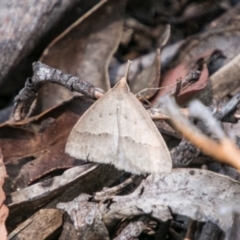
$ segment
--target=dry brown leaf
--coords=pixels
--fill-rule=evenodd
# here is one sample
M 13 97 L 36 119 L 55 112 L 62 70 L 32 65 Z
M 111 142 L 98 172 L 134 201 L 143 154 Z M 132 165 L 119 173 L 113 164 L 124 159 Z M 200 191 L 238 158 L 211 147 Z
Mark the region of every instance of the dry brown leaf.
M 32 182 L 57 169 L 64 169 L 81 164 L 81 161 L 76 161 L 68 155 L 64 153 L 64 147 L 68 136 L 73 126 L 82 114 L 93 102 L 92 100 L 84 98 L 76 98 L 35 117 L 18 122 L 8 122 L 0 126 L 0 144 L 2 147 L 3 154 L 9 177 L 6 183 L 6 188 L 8 192 L 25 187 Z
M 47 64 L 52 67 L 60 69 L 64 72 L 69 73 L 91 83 L 96 86 L 106 90 L 110 89 L 110 84 L 108 74 L 108 66 L 111 58 L 117 48 L 121 36 L 123 21 L 123 17 L 125 10 L 126 0 L 120 1 L 111 0 L 107 1 L 103 0 L 88 12 L 53 41 L 45 51 L 41 59 L 42 62 Z M 70 97 L 74 95 L 64 88 L 54 85 L 46 84 L 39 93 L 38 101 L 43 111 L 44 110 L 62 101 L 70 98 Z
M 34 239 L 43 240 L 50 236 L 58 229 L 61 227 L 63 220 L 63 211 L 55 209 L 40 209 L 38 213 L 33 216 L 29 218 L 18 226 L 14 231 L 9 234 L 8 238 L 9 240 L 22 239 Z
M 129 86 L 132 92 L 136 94 L 137 93 L 141 92 L 140 97 L 139 95 L 140 99 L 142 97 L 146 99 L 150 98 L 151 97 L 155 94 L 157 90 L 156 89 L 152 90 L 149 90 L 142 92 L 141 91 L 148 88 L 156 88 L 159 86 L 160 76 L 161 65 L 160 54 L 160 50 L 161 49 L 157 50 L 155 58 L 151 65 L 147 67 L 130 82 Z
M 157 93 L 154 97 L 152 101 L 153 104 L 157 102 L 160 97 L 165 95 L 168 94 L 172 95 L 175 91 L 177 86 L 177 81 L 180 81 L 184 79 L 188 74 L 194 70 L 198 69 L 201 64 L 198 63 L 199 59 L 202 59 L 202 57 L 208 58 L 209 57 L 215 52 L 213 51 L 211 52 L 205 53 L 204 55 L 199 58 L 194 60 L 191 64 L 184 62 L 180 64 L 176 67 L 165 72 L 162 77 L 160 88 Z M 189 82 L 189 85 L 184 89 L 180 89 L 180 92 L 176 94 L 176 99 L 178 103 L 183 104 L 187 101 L 191 99 L 195 94 L 199 92 L 207 86 L 208 76 L 208 70 L 206 64 L 203 64 L 203 69 L 201 70 L 201 74 L 199 79 L 195 81 L 191 82 Z

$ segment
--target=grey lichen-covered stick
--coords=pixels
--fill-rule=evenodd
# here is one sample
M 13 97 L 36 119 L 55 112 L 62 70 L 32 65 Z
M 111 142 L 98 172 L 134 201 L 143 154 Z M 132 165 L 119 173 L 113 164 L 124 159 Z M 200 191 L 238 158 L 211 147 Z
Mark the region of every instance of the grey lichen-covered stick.
M 69 74 L 66 74 L 59 70 L 50 67 L 40 62 L 33 62 L 33 77 L 26 80 L 25 86 L 20 92 L 18 96 L 14 99 L 14 103 L 13 118 L 15 121 L 19 121 L 25 118 L 28 113 L 31 106 L 36 97 L 38 90 L 47 82 L 55 83 L 61 85 L 65 87 L 71 91 L 76 91 L 92 98 L 100 98 L 103 94 L 103 90 L 97 88 L 88 82 L 80 79 Z

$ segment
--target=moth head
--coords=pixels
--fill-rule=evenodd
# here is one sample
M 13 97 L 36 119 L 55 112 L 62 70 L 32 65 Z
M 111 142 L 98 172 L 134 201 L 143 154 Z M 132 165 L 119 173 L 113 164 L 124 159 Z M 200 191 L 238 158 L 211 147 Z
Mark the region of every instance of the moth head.
M 125 77 L 121 78 L 121 80 L 119 82 L 118 81 L 114 87 L 115 88 L 124 90 L 124 92 L 129 92 L 130 91 L 129 87 L 127 83 L 127 81 Z

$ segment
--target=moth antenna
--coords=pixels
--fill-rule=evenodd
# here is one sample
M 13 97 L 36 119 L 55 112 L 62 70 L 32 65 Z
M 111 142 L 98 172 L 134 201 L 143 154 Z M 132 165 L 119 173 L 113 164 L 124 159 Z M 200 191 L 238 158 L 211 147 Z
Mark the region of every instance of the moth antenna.
M 128 60 L 126 70 L 124 76 L 126 80 L 127 80 L 129 72 L 130 66 L 132 62 L 131 60 Z
M 152 104 L 146 99 L 148 98 L 145 98 L 142 94 L 141 96 L 141 92 L 138 93 L 134 95 L 140 100 L 139 101 L 142 99 L 150 105 Z M 139 95 L 139 98 L 138 97 Z

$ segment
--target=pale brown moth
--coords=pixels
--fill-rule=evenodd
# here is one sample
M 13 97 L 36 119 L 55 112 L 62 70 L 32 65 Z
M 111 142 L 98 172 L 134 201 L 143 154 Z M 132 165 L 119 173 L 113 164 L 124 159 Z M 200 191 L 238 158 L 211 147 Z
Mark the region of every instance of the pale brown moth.
M 117 168 L 135 174 L 171 172 L 172 168 L 172 162 L 169 151 L 160 133 L 147 112 L 135 96 L 130 90 L 124 77 L 111 89 L 102 97 L 98 100 L 86 111 L 73 128 L 67 141 L 65 152 L 78 159 L 87 160 L 99 163 L 113 164 Z

